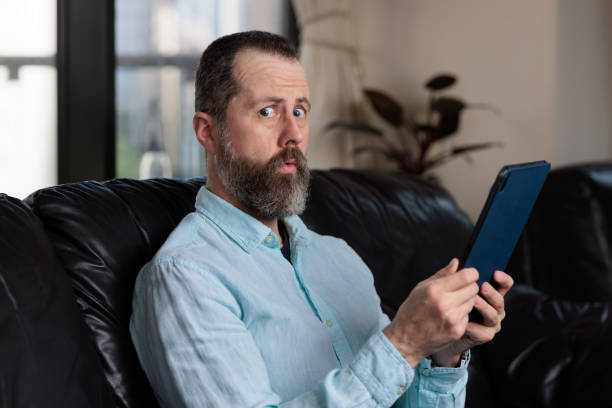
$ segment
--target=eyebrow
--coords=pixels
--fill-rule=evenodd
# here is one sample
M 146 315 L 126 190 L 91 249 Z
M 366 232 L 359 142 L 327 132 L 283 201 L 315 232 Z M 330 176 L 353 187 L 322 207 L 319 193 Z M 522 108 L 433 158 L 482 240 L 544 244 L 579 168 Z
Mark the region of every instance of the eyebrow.
M 253 101 L 253 102 L 249 105 L 254 106 L 260 103 L 265 102 L 281 103 L 285 101 L 283 98 L 268 96 L 270 97 L 264 97 Z M 308 109 L 310 110 L 311 108 L 311 104 L 308 98 L 306 97 L 303 97 L 296 99 L 296 102 L 306 104 Z
M 301 103 L 305 103 L 307 106 L 309 111 L 311 108 L 311 104 L 307 97 L 303 97 L 296 100 L 298 101 L 295 102 Z

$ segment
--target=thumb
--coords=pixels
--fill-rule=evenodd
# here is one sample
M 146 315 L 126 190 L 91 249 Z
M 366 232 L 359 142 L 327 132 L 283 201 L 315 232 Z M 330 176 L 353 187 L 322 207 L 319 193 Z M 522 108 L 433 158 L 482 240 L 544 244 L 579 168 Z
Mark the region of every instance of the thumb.
M 448 276 L 456 272 L 459 264 L 459 262 L 457 258 L 452 258 L 448 265 L 441 269 L 434 275 L 436 278 L 440 278 L 446 276 Z

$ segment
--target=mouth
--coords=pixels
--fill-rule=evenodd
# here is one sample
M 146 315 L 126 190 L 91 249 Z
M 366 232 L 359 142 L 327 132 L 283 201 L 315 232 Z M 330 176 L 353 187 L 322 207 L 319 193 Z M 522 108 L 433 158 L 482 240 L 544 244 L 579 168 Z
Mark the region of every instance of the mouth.
M 297 171 L 296 164 L 296 159 L 290 159 L 281 164 L 280 168 L 280 172 L 284 174 L 293 174 Z

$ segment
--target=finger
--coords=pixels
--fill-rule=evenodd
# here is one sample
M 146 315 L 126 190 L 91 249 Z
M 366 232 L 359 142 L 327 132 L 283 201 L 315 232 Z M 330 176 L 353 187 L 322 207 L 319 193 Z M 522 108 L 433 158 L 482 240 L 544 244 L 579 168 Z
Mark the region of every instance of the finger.
M 479 296 L 476 296 L 469 299 L 465 302 L 461 304 L 454 308 L 453 313 L 454 318 L 458 321 L 463 321 L 466 325 L 468 322 L 468 314 L 471 312 L 475 305 L 476 300 Z
M 448 265 L 436 272 L 433 277 L 438 278 L 448 276 L 455 273 L 457 270 L 459 263 L 459 262 L 457 258 L 452 258 Z
M 483 318 L 482 325 L 489 327 L 497 327 L 501 320 L 500 315 L 496 309 L 486 302 L 483 298 L 479 296 L 475 301 L 474 307 L 479 311 Z
M 513 278 L 509 275 L 502 271 L 495 271 L 493 277 L 495 282 L 498 287 L 498 291 L 503 297 L 510 289 L 514 283 Z
M 473 322 L 469 322 L 466 329 L 466 337 L 467 337 L 471 347 L 491 341 L 494 337 L 496 333 L 496 329 L 492 327 L 488 327 L 478 323 Z
M 474 296 L 474 297 L 470 299 L 463 304 L 459 307 L 460 311 L 461 314 L 467 316 L 474 309 L 478 296 Z
M 478 294 L 480 289 L 478 285 L 474 282 L 459 289 L 449 293 L 446 295 L 448 300 L 451 307 L 457 307 L 469 301 L 474 299 Z
M 477 281 L 479 276 L 478 271 L 474 268 L 465 268 L 449 276 L 444 277 L 445 290 L 450 291 L 456 291 Z
M 480 287 L 481 294 L 486 301 L 499 313 L 503 312 L 504 308 L 504 299 L 503 295 L 496 290 L 492 285 L 486 282 Z

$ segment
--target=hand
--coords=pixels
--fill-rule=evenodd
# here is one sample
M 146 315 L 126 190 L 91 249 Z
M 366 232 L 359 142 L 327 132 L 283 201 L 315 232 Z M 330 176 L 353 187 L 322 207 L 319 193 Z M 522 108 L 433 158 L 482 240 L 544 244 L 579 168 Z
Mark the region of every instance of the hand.
M 497 285 L 498 289 L 495 289 L 490 283 L 486 282 L 480 287 L 480 296 L 478 296 L 475 303 L 475 307 L 481 314 L 483 318 L 482 322 L 469 322 L 464 335 L 461 339 L 451 344 L 445 349 L 433 354 L 432 357 L 435 363 L 442 366 L 456 366 L 462 352 L 478 345 L 491 341 L 494 337 L 501 329 L 501 323 L 505 316 L 504 296 L 510 290 L 514 283 L 512 278 L 507 274 L 501 271 L 495 271 L 493 278 Z
M 382 331 L 411 366 L 415 367 L 423 358 L 434 353 L 447 348 L 461 339 L 465 334 L 468 324 L 468 314 L 474 306 L 478 298 L 478 273 L 474 268 L 469 268 L 458 271 L 458 259 L 453 259 L 448 265 L 429 278 L 419 283 L 411 292 L 408 297 L 402 304 L 392 322 Z

